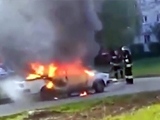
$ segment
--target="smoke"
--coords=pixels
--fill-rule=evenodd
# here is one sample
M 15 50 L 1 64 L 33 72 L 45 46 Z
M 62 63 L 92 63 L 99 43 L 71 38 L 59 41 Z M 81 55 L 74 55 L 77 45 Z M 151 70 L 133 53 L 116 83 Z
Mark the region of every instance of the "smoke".
M 24 81 L 24 79 L 22 77 L 18 76 L 11 76 L 13 77 L 9 77 L 0 82 L 1 94 L 3 93 L 6 97 L 4 98 L 9 98 L 13 101 L 23 101 L 27 102 L 34 101 L 28 97 L 25 96 L 19 88 L 21 87 L 19 86 L 18 81 L 20 84 L 20 81 Z
M 71 61 L 77 59 L 81 59 L 85 61 L 90 62 L 95 56 L 98 53 L 99 47 L 94 39 L 95 32 L 102 29 L 102 25 L 97 16 L 94 8 L 96 4 L 91 0 L 0 0 L 0 47 L 0 55 L 16 70 L 20 71 L 24 71 L 27 67 L 28 63 L 38 61 L 44 63 L 48 63 L 57 60 L 61 62 Z

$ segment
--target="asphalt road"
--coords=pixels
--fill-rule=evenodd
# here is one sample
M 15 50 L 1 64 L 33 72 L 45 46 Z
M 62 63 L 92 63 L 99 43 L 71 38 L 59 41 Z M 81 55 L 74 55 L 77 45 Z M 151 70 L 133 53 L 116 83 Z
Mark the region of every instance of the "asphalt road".
M 114 83 L 114 85 L 112 85 L 106 88 L 104 93 L 99 94 L 89 95 L 85 97 L 77 97 L 64 99 L 55 101 L 39 102 L 23 101 L 18 101 L 15 103 L 8 104 L 2 105 L 0 105 L 0 116 L 4 116 L 14 114 L 25 111 L 32 110 L 36 109 L 49 107 L 51 106 L 55 106 L 63 104 L 76 102 L 88 100 L 92 99 L 96 99 L 105 97 L 109 96 L 118 95 L 126 94 L 135 93 L 146 91 L 153 91 L 160 90 L 160 77 L 156 77 L 152 78 L 139 78 L 135 79 L 135 84 L 133 85 L 126 85 L 125 82 Z

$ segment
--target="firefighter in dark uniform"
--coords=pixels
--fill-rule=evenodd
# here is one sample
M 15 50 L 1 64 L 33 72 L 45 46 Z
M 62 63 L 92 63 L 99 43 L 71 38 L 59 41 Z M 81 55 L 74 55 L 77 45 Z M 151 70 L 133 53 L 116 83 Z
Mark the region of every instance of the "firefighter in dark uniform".
M 131 53 L 129 49 L 127 47 L 123 46 L 122 49 L 124 62 L 125 74 L 126 83 L 129 84 L 133 84 L 133 80 L 132 69 L 132 58 Z
M 121 56 L 117 50 L 115 50 L 114 52 L 113 50 L 111 61 L 110 65 L 111 63 L 112 67 L 113 72 L 114 70 L 114 75 L 116 79 L 119 79 L 118 75 L 119 71 L 122 79 L 123 77 L 123 71 L 121 65 L 122 61 Z

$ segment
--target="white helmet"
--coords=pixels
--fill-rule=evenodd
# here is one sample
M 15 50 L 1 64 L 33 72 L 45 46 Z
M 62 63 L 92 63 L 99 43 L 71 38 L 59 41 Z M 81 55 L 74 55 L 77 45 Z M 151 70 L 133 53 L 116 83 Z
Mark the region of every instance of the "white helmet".
M 128 47 L 124 46 L 121 48 L 122 51 L 126 51 L 124 50 L 129 51 Z
M 129 48 L 125 46 L 124 46 L 120 49 L 123 51 L 128 51 L 131 55 L 131 52 Z

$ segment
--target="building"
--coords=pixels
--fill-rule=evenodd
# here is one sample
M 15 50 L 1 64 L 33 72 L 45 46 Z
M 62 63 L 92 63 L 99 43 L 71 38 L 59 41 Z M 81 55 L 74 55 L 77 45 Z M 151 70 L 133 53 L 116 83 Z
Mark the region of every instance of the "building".
M 155 36 L 152 31 L 152 29 L 156 24 L 160 22 L 160 0 L 138 0 L 137 2 L 139 3 L 142 14 L 143 19 L 142 20 L 142 30 L 141 35 L 135 38 L 134 43 L 137 44 L 135 43 L 140 43 L 144 44 L 144 49 L 145 51 L 149 51 L 148 44 L 151 42 L 158 42 Z
M 149 43 L 154 42 L 158 42 L 157 38 L 156 37 L 152 31 L 152 29 L 156 24 L 160 22 L 160 0 L 137 0 L 139 6 L 142 14 L 142 28 L 141 35 L 136 37 L 135 36 L 134 44 L 138 44 L 140 43 L 144 45 L 144 49 L 145 51 L 149 51 L 149 46 L 148 48 Z M 97 12 L 101 12 L 102 8 L 102 5 L 104 0 L 94 0 L 94 1 L 96 5 L 96 10 Z

